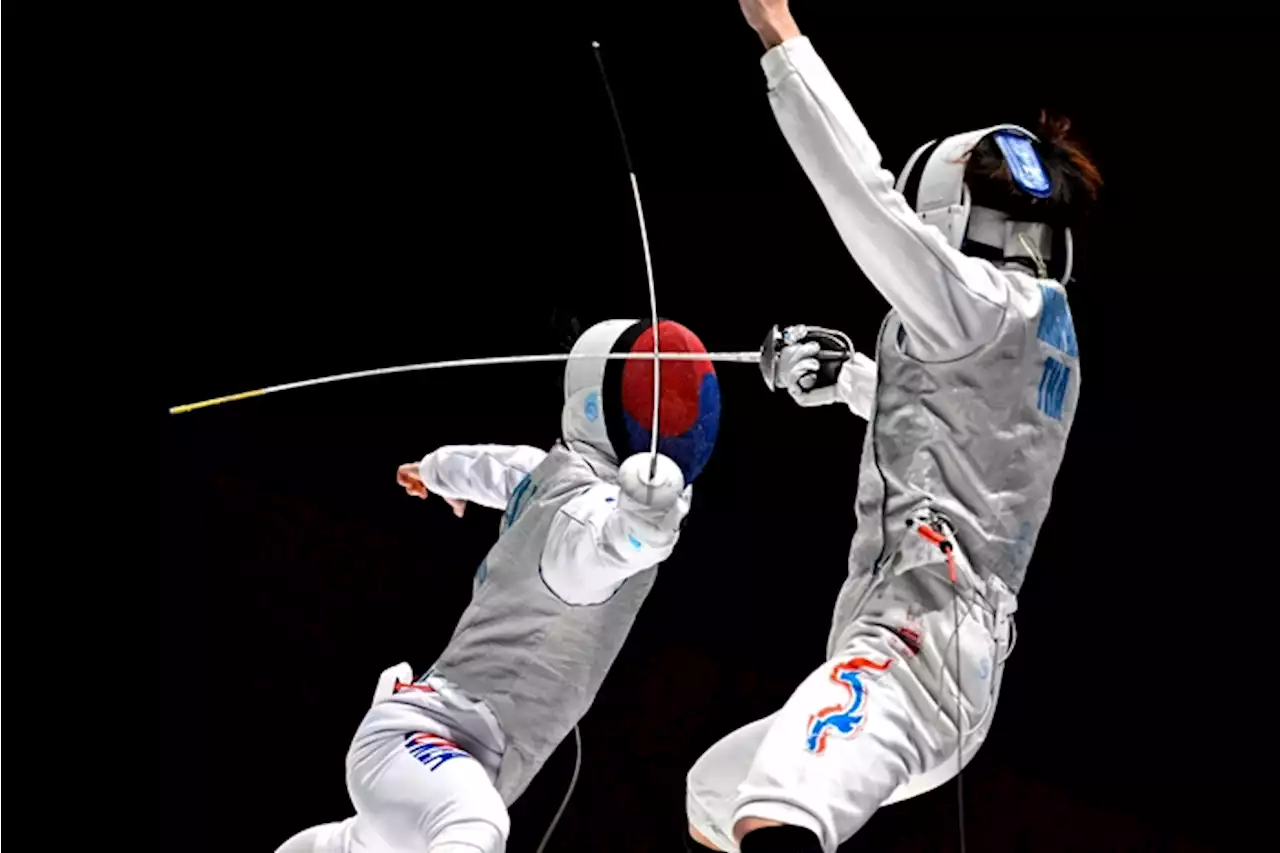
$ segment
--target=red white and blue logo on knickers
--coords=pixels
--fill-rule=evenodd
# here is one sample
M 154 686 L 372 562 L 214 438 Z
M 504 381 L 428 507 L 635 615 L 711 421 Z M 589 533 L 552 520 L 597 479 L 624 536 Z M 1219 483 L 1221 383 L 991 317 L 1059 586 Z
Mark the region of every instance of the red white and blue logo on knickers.
M 469 754 L 453 743 L 436 735 L 424 733 L 407 733 L 405 737 L 405 748 L 420 762 L 426 766 L 433 772 L 449 760 L 459 757 L 470 757 Z
M 833 734 L 846 737 L 855 737 L 863 727 L 867 714 L 867 688 L 861 677 L 868 671 L 882 671 L 890 667 L 891 661 L 876 662 L 866 658 L 856 657 L 837 664 L 831 669 L 830 680 L 844 688 L 848 695 L 844 701 L 824 708 L 811 716 L 808 721 L 806 747 L 812 753 L 820 755 L 824 753 L 828 738 Z

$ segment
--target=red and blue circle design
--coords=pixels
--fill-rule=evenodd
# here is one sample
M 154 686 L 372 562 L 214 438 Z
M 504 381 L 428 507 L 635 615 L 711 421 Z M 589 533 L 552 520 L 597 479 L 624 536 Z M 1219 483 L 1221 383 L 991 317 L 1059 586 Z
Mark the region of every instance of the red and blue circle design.
M 721 396 L 713 363 L 710 360 L 661 360 L 658 450 L 679 465 L 686 483 L 692 482 L 704 468 L 712 453 L 720 425 Z M 610 437 L 620 457 L 650 449 L 654 390 L 654 360 L 620 360 L 621 423 L 610 423 Z M 706 353 L 703 343 L 687 327 L 670 320 L 660 320 L 657 333 L 661 353 Z M 654 331 L 650 323 L 641 323 L 621 337 L 614 351 L 653 353 Z

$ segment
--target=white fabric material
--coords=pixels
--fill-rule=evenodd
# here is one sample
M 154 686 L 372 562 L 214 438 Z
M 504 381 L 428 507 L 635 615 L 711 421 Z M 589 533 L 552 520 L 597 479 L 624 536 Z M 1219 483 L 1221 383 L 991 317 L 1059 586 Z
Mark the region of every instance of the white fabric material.
M 1000 211 L 981 206 L 974 206 L 971 212 L 966 233 L 967 239 L 1001 250 L 1006 257 L 1035 257 L 1028 255 L 1028 246 L 1042 262 L 1052 260 L 1053 240 L 1053 229 L 1045 223 L 1019 221 L 1010 219 L 1008 215 Z
M 801 683 L 779 712 L 732 732 L 704 753 L 687 775 L 687 818 L 697 830 L 725 850 L 736 851 L 732 826 L 744 817 L 770 819 L 812 830 L 828 853 L 856 832 L 879 807 L 920 795 L 950 780 L 956 771 L 958 738 L 955 724 L 956 663 L 954 593 L 960 590 L 960 652 L 964 762 L 970 761 L 984 741 L 991 724 L 1011 638 L 1011 617 L 1017 602 L 997 577 L 981 582 L 961 554 L 956 559 L 960 583 L 954 588 L 937 547 L 915 537 L 905 542 L 894 569 L 868 594 L 857 629 L 842 648 Z M 819 753 L 809 746 L 815 720 L 833 713 L 857 716 L 849 732 L 828 725 Z M 856 677 L 862 696 L 839 680 L 837 669 L 862 659 Z M 914 641 L 910 645 L 899 631 L 905 627 Z
M 595 604 L 607 599 L 624 580 L 667 559 L 674 549 L 681 521 L 690 509 L 691 487 L 687 487 L 676 506 L 667 512 L 655 512 L 622 494 L 616 482 L 602 480 L 561 507 L 543 548 L 542 569 L 544 580 L 565 601 L 572 604 Z M 445 446 L 427 455 L 420 465 L 421 478 L 430 492 L 499 509 L 505 507 L 519 482 L 543 461 L 547 453 L 536 448 L 520 446 Z
M 654 512 L 630 498 L 614 483 L 601 483 L 566 504 L 553 521 L 543 553 L 542 572 L 547 584 L 569 604 L 594 604 L 607 600 L 618 586 L 629 577 L 665 561 L 672 553 L 679 535 L 680 522 L 690 509 L 690 493 L 688 487 L 675 506 L 665 513 Z
M 416 845 L 405 848 L 392 847 L 372 832 L 367 820 L 354 815 L 342 822 L 316 826 L 295 835 L 278 848 L 274 853 L 405 853 L 425 850 L 429 853 L 501 853 L 505 848 L 505 842 L 497 829 L 486 821 L 454 824 L 437 834 L 428 848 Z
M 483 853 L 492 848 L 480 845 L 484 843 L 481 839 L 477 839 L 479 844 L 464 840 L 455 840 L 436 841 L 427 853 Z
M 371 705 L 394 694 L 398 685 L 413 683 L 414 675 L 411 665 L 407 662 L 402 662 L 383 671 L 378 680 Z
M 935 361 L 961 357 L 993 339 L 1008 301 L 1003 274 L 988 262 L 960 254 L 937 228 L 922 223 L 906 199 L 894 187 L 893 176 L 881 167 L 881 155 L 832 75 L 805 36 L 788 40 L 767 52 L 761 61 L 769 84 L 769 98 L 779 127 L 824 204 L 840 236 L 862 271 L 903 319 L 908 332 L 908 351 L 918 359 Z
M 343 853 L 357 850 L 352 845 L 350 834 L 357 818 L 353 817 L 344 821 L 315 826 L 296 834 L 276 849 L 275 853 Z
M 291 838 L 276 853 L 393 853 L 461 851 L 465 853 L 503 853 L 510 828 L 508 813 L 493 784 L 501 758 L 501 734 L 484 704 L 468 698 L 442 678 L 433 678 L 399 691 L 391 701 L 376 701 L 361 723 L 347 757 L 347 786 L 358 815 L 341 822 L 314 827 Z
M 567 444 L 590 459 L 598 457 L 615 467 L 620 463 L 609 439 L 604 416 L 603 381 L 608 361 L 604 358 L 576 358 L 566 363 L 564 382 L 565 405 L 562 411 L 562 433 Z M 572 355 L 608 355 L 618 338 L 637 321 L 616 319 L 595 324 L 583 332 L 571 349 Z
M 520 480 L 535 469 L 546 457 L 546 451 L 525 446 L 477 445 L 473 446 L 445 446 L 427 455 L 420 464 L 420 476 L 429 492 L 448 498 L 463 500 L 492 509 L 503 509 Z

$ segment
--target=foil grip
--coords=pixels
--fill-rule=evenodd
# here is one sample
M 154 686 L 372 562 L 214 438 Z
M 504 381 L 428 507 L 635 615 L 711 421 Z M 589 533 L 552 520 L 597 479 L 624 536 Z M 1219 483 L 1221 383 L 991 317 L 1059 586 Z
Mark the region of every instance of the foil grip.
M 820 327 L 806 326 L 790 326 L 783 332 L 775 324 L 770 330 L 761 349 L 760 366 L 765 383 L 770 390 L 783 387 L 778 373 L 780 354 L 785 347 L 796 344 L 815 342 L 819 344 L 820 350 L 814 357 L 819 361 L 819 367 L 813 388 L 827 387 L 836 384 L 843 364 L 853 355 L 853 347 L 849 338 L 841 332 Z

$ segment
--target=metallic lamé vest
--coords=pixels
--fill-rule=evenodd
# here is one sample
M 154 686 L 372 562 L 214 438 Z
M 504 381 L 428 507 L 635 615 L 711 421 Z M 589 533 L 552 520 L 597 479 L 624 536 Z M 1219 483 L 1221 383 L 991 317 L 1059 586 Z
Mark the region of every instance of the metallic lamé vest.
M 502 518 L 500 535 L 477 572 L 473 599 L 462 615 L 451 640 L 431 671 L 444 677 L 471 696 L 485 701 L 494 713 L 505 737 L 505 748 L 495 786 L 508 805 L 521 794 L 545 761 L 589 708 L 627 636 L 643 602 L 657 577 L 653 568 L 630 577 L 607 602 L 596 605 L 570 605 L 560 600 L 541 578 L 540 561 L 552 520 L 563 505 L 600 480 L 581 456 L 558 444 L 540 465 L 516 487 Z
M 856 503 L 857 528 L 850 551 L 850 573 L 837 601 L 828 652 L 838 649 L 878 571 L 907 533 L 907 518 L 925 505 L 943 513 L 953 523 L 959 544 L 980 576 L 997 575 L 1014 593 L 1018 591 L 1051 500 L 1051 493 L 1075 414 L 1080 382 L 1079 354 L 1065 290 L 1055 282 L 1039 281 L 1022 274 L 1005 274 L 1010 290 L 1008 307 L 995 338 L 975 352 L 953 361 L 930 363 L 911 358 L 904 350 L 905 330 L 895 311 L 883 323 L 878 342 L 876 398 L 864 441 Z

